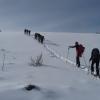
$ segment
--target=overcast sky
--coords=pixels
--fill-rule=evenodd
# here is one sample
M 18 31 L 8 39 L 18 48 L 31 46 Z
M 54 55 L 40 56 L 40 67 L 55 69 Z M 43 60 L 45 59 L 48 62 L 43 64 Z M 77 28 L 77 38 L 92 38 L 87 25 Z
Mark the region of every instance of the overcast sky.
M 24 29 L 24 28 L 28 28 L 35 32 L 37 31 L 40 32 L 100 32 L 100 0 L 0 0 L 0 28 L 3 32 L 5 30 L 8 31 L 20 31 Z

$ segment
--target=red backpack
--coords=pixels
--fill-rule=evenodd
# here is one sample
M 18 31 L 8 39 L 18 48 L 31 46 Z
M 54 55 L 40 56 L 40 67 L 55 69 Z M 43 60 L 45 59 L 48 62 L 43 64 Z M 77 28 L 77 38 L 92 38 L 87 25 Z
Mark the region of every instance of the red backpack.
M 84 54 L 85 48 L 81 43 L 79 46 L 79 53 L 81 58 L 82 56 L 83 52 Z

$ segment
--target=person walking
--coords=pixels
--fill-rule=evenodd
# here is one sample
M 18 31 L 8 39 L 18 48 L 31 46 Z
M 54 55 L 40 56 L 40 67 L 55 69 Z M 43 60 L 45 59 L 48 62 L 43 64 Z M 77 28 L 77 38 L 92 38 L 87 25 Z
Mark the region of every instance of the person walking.
M 82 46 L 84 45 L 78 43 L 76 40 L 75 45 L 71 46 L 68 47 L 71 48 L 76 48 L 76 63 L 77 67 L 80 67 L 80 57 L 82 57 L 82 55 L 85 49 L 86 48 Z
M 94 74 L 94 67 L 96 69 L 96 73 L 95 76 L 99 76 L 100 79 L 99 71 L 99 67 L 100 57 L 100 52 L 98 48 L 93 48 L 91 52 L 91 58 L 90 56 L 89 62 L 92 61 L 91 64 L 91 74 L 95 75 Z M 94 66 L 95 63 L 96 66 Z

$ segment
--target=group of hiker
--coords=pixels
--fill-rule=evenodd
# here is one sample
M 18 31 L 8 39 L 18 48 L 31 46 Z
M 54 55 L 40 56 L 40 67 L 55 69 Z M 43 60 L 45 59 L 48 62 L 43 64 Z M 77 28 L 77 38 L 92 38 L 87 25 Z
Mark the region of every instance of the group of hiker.
M 96 76 L 100 78 L 99 66 L 100 58 L 100 52 L 98 48 L 93 48 L 91 52 L 91 56 L 89 60 L 90 63 L 91 61 L 91 67 L 90 65 L 91 73 L 91 74 Z M 71 46 L 68 47 L 71 48 L 76 48 L 76 63 L 77 67 L 80 67 L 80 57 L 82 57 L 84 50 L 85 52 L 85 47 L 81 44 L 80 44 L 77 42 L 75 42 L 75 44 Z M 94 74 L 94 72 L 96 69 L 96 74 Z
M 27 29 L 24 29 L 24 34 L 30 35 L 31 34 L 31 30 Z
M 39 33 L 35 33 L 34 36 L 35 39 L 39 41 L 38 42 L 42 43 L 43 44 L 45 38 L 44 37 L 44 36 Z M 24 29 L 24 34 L 29 35 L 30 37 L 31 34 L 31 30 L 27 29 Z
M 91 52 L 91 56 L 89 60 L 89 64 L 91 61 L 90 70 L 91 70 L 91 74 L 96 76 L 100 78 L 99 66 L 100 60 L 100 52 L 98 48 L 93 48 Z M 82 57 L 85 50 L 85 47 L 81 44 L 79 44 L 76 40 L 75 44 L 68 47 L 68 51 L 70 48 L 75 48 L 76 50 L 76 65 L 79 69 L 81 66 L 80 61 L 80 57 Z M 35 39 L 39 41 L 37 42 L 39 42 L 43 44 L 45 39 L 44 36 L 39 33 L 35 33 L 34 36 Z M 27 29 L 25 29 L 24 32 L 25 34 L 30 35 L 31 31 Z M 95 70 L 96 72 L 94 75 Z
M 35 36 L 35 39 L 39 41 L 39 42 L 43 44 L 45 38 L 44 37 L 44 36 L 39 33 L 35 33 L 34 38 Z

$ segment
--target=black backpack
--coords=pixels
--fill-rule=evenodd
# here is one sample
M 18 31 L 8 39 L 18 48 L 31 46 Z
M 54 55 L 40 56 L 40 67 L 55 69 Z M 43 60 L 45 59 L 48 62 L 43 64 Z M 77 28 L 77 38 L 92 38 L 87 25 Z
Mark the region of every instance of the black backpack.
M 92 50 L 91 57 L 92 55 L 92 59 L 98 59 L 100 55 L 99 49 L 97 48 L 95 48 Z

